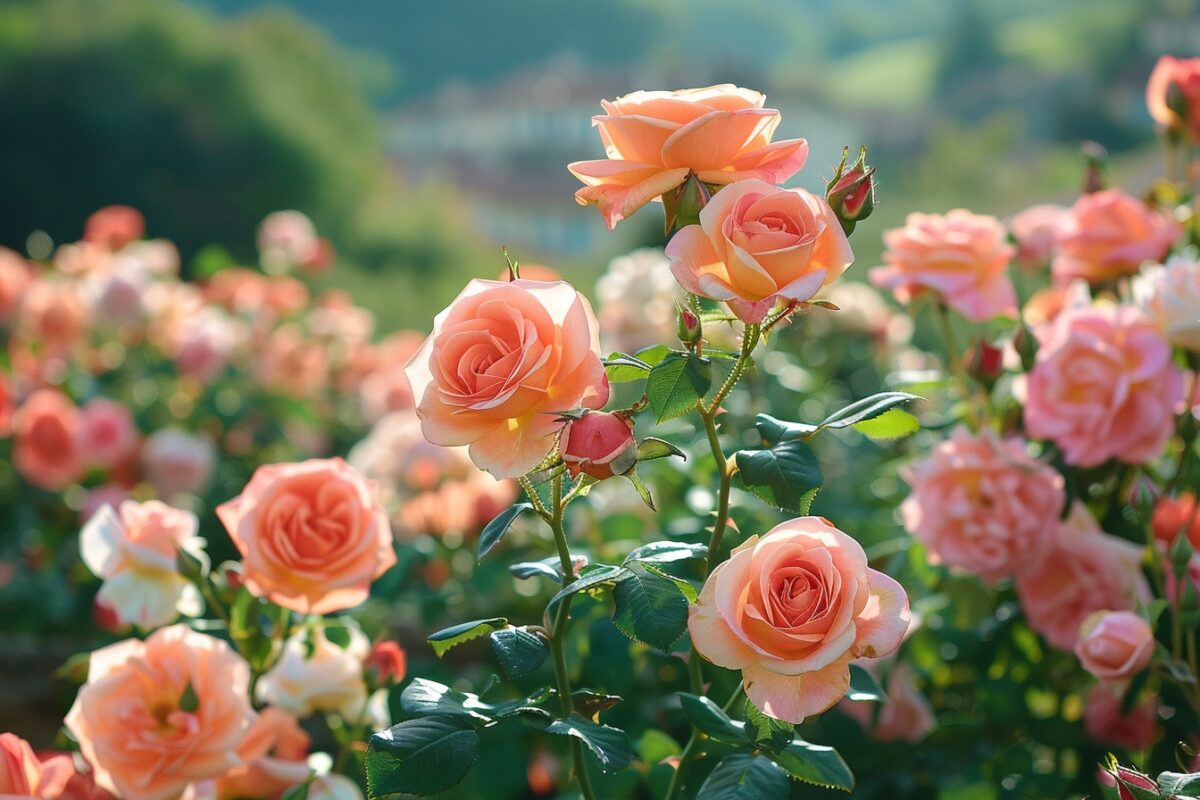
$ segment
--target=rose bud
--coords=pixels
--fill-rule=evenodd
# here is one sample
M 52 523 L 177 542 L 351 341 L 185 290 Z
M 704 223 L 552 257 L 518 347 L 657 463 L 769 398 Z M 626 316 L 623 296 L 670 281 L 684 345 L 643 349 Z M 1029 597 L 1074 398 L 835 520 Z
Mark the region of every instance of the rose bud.
M 363 663 L 364 674 L 369 685 L 373 688 L 381 688 L 399 683 L 405 676 L 407 668 L 406 652 L 394 641 L 387 640 L 376 643 Z
M 701 341 L 703 333 L 701 319 L 695 312 L 690 309 L 680 306 L 678 310 L 677 323 L 677 335 L 682 344 L 692 347 Z
M 633 424 L 626 416 L 618 412 L 604 412 L 586 411 L 583 415 L 569 422 L 563 432 L 560 446 L 563 460 L 574 478 L 582 473 L 598 479 L 603 479 L 626 473 L 636 465 L 637 449 L 633 434 Z
M 828 182 L 826 198 L 847 235 L 853 231 L 858 221 L 865 219 L 872 213 L 875 203 L 873 175 L 876 169 L 865 164 L 866 147 L 862 146 L 858 159 L 848 170 L 846 166 L 848 148 L 843 148 L 843 158 L 833 178 Z
M 1123 766 L 1116 766 L 1110 773 L 1118 789 L 1119 800 L 1134 800 L 1135 796 L 1130 788 L 1134 788 L 1153 791 L 1155 796 L 1161 796 L 1158 792 L 1158 786 L 1152 779 L 1145 775 Z M 1137 796 L 1146 796 L 1144 793 Z
M 989 386 L 995 382 L 1003 372 L 1003 350 L 981 339 L 977 345 L 969 352 L 968 361 L 970 374 L 982 383 Z
M 1101 681 L 1113 682 L 1128 680 L 1147 666 L 1153 656 L 1155 640 L 1149 624 L 1137 614 L 1127 611 L 1100 611 L 1092 614 L 1083 622 L 1075 651 L 1083 667 Z

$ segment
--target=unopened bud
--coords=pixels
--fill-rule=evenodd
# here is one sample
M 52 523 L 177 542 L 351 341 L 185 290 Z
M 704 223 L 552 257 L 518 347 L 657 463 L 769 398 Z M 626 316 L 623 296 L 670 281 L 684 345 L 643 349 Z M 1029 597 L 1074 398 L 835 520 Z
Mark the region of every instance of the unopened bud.
M 662 195 L 664 210 L 664 233 L 669 233 L 673 229 L 680 229 L 686 226 L 699 223 L 699 215 L 712 196 L 712 191 L 694 173 L 690 173 L 679 187 Z
M 407 663 L 406 652 L 393 640 L 377 642 L 368 656 L 363 662 L 364 674 L 369 685 L 373 688 L 381 688 L 393 685 L 403 680 L 407 670 Z
M 860 150 L 858 159 L 847 168 L 848 148 L 843 148 L 843 157 L 833 177 L 827 184 L 826 199 L 847 235 L 851 233 L 858 222 L 868 217 L 874 209 L 875 199 L 874 167 L 870 167 L 865 163 L 866 147 L 862 146 Z
M 970 374 L 982 383 L 989 386 L 995 383 L 1003 372 L 1003 349 L 994 346 L 987 341 L 981 340 L 971 351 L 968 358 L 969 370 Z
M 681 306 L 678 308 L 677 323 L 677 334 L 680 341 L 686 345 L 694 345 L 702 339 L 702 323 L 698 314 L 694 310 Z
M 569 422 L 562 435 L 560 446 L 563 460 L 573 477 L 583 473 L 599 480 L 627 473 L 635 467 L 637 462 L 637 446 L 634 438 L 632 421 L 623 413 L 588 411 L 580 417 Z
M 1023 323 L 1013 338 L 1013 345 L 1021 361 L 1022 369 L 1027 372 L 1032 369 L 1035 363 L 1038 346 L 1038 341 L 1030 327 Z

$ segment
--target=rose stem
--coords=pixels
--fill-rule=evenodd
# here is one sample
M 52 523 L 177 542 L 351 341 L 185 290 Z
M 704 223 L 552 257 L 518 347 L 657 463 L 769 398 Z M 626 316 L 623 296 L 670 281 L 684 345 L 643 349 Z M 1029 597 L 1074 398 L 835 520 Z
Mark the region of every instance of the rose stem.
M 963 395 L 963 399 L 966 409 L 967 420 L 972 430 L 978 430 L 981 426 L 974 404 L 974 394 L 962 360 L 962 355 L 958 347 L 946 306 L 941 301 L 935 301 L 933 305 L 940 329 L 946 346 L 949 363 L 953 374 L 958 382 Z

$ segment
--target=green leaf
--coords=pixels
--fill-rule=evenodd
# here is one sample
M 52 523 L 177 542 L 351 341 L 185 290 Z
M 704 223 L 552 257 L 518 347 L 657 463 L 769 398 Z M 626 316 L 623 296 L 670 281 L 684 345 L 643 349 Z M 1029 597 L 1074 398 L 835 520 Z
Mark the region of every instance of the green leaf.
M 471 720 L 457 716 L 435 716 L 406 721 L 373 735 L 369 739 L 365 765 L 369 800 L 386 800 L 403 795 L 426 796 L 446 791 L 459 783 L 479 759 L 480 742 Z
M 559 556 L 552 556 L 537 561 L 521 562 L 512 565 L 508 568 L 512 575 L 519 579 L 526 579 L 536 577 L 545 577 L 557 583 L 562 582 L 561 563 Z
M 875 678 L 858 664 L 849 664 L 850 684 L 845 696 L 851 701 L 877 701 L 881 702 L 885 700 L 886 694 Z
M 873 419 L 902 404 L 922 399 L 920 396 L 904 392 L 893 391 L 879 393 L 854 402 L 830 414 L 815 427 L 819 429 L 826 428 L 838 429 L 853 426 L 861 422 Z
M 477 695 L 461 692 L 434 681 L 419 677 L 414 679 L 404 690 L 401 695 L 401 707 L 405 713 L 415 716 L 430 716 L 441 715 L 466 716 L 487 724 L 494 722 L 496 715 L 496 707 L 481 700 Z
M 490 633 L 490 642 L 505 675 L 510 680 L 537 670 L 545 661 L 548 655 L 548 650 L 544 638 L 522 627 L 509 627 Z
M 794 724 L 776 719 L 757 708 L 753 703 L 747 700 L 744 708 L 745 730 L 757 748 L 774 754 L 788 746 L 793 737 Z
M 480 536 L 477 555 L 477 560 L 482 560 L 501 540 L 511 525 L 522 512 L 533 507 L 530 502 L 519 502 L 505 509 L 488 523 L 484 528 Z
M 652 511 L 657 511 L 652 497 L 648 488 L 641 479 L 635 468 L 625 473 L 623 477 L 629 480 L 644 503 Z
M 734 745 L 746 745 L 750 743 L 750 738 L 743 725 L 733 720 L 715 703 L 707 697 L 682 692 L 678 694 L 683 712 L 695 727 L 712 739 Z
M 799 440 L 782 442 L 767 450 L 744 450 L 737 453 L 736 458 L 740 479 L 745 487 L 765 502 L 785 510 L 805 515 L 824 479 L 817 459 L 807 444 Z
M 728 756 L 721 760 L 699 789 L 696 800 L 783 800 L 790 795 L 790 780 L 787 772 L 767 756 L 739 753 Z
M 499 629 L 507 625 L 507 618 L 497 617 L 466 622 L 438 631 L 427 638 L 428 642 L 432 647 L 438 657 L 442 656 L 449 650 L 456 646 Z
M 698 596 L 697 590 L 689 581 L 666 572 L 664 569 L 652 563 L 644 562 L 640 562 L 646 570 L 660 577 L 673 583 L 685 597 L 689 603 L 693 603 L 697 602 Z
M 618 352 L 614 352 L 602 361 L 609 381 L 613 383 L 629 382 L 638 380 L 646 377 L 653 366 L 633 356 Z
M 584 689 L 572 691 L 572 703 L 575 710 L 581 715 L 598 723 L 600 713 L 620 703 L 622 698 L 616 695 L 599 693 Z
M 785 749 L 775 756 L 775 760 L 794 778 L 818 786 L 852 792 L 855 784 L 854 777 L 849 768 L 835 749 L 831 747 L 813 744 L 798 738 L 792 741 Z
M 634 356 L 639 360 L 653 367 L 660 363 L 668 356 L 672 354 L 682 354 L 682 351 L 674 350 L 663 344 L 648 347 L 638 351 Z
M 693 355 L 672 352 L 650 371 L 646 388 L 649 403 L 658 423 L 683 415 L 694 408 L 697 401 L 704 397 L 711 386 L 712 378 L 711 360 Z
M 633 755 L 631 743 L 626 732 L 620 729 L 595 722 L 573 713 L 568 718 L 552 720 L 544 729 L 548 733 L 575 737 L 583 742 L 596 758 L 604 772 L 616 772 L 628 766 L 632 760 Z
M 1165 795 L 1200 795 L 1200 773 L 1182 773 L 1164 772 L 1158 776 L 1158 786 Z
M 566 597 L 580 592 L 599 593 L 624 580 L 629 577 L 628 570 L 621 566 L 617 566 L 598 564 L 590 564 L 581 570 L 576 580 L 556 593 L 547 604 L 547 615 L 551 614 L 552 610 Z
M 686 460 L 685 452 L 671 443 L 656 437 L 645 437 L 637 447 L 637 458 L 638 462 L 658 459 L 673 456 L 677 456 Z
M 859 432 L 871 439 L 878 441 L 899 439 L 912 434 L 920 429 L 920 424 L 915 416 L 901 408 L 891 408 L 878 416 L 855 423 L 852 427 Z
M 613 618 L 617 628 L 628 637 L 667 653 L 687 628 L 688 602 L 676 584 L 635 561 L 625 566 L 631 576 L 618 583 L 614 591 L 615 608 Z
M 707 555 L 707 546 L 703 544 L 696 544 L 672 541 L 659 541 L 637 547 L 627 555 L 622 564 L 626 565 L 632 562 L 653 563 L 668 563 L 677 561 L 702 558 Z
M 639 741 L 637 749 L 640 760 L 649 765 L 655 765 L 670 757 L 680 755 L 682 750 L 678 742 L 673 739 L 670 735 L 660 730 L 651 728 L 645 731 Z
M 764 446 L 771 447 L 783 441 L 799 439 L 816 431 L 817 427 L 812 425 L 781 420 L 767 414 L 758 414 L 755 419 L 755 427 L 762 438 Z

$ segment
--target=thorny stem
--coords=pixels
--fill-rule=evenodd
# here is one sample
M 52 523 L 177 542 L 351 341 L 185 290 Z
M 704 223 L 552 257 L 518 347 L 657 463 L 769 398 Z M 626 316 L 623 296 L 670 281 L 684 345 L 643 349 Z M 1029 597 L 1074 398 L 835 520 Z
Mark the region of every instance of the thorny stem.
M 727 378 L 714 396 L 712 401 L 707 410 L 707 414 L 712 416 L 718 411 L 722 402 L 734 387 L 745 371 L 750 362 L 750 355 L 759 340 L 763 328 L 759 325 L 746 325 L 743 336 L 743 340 L 740 354 Z M 704 413 L 702 405 L 701 412 Z

